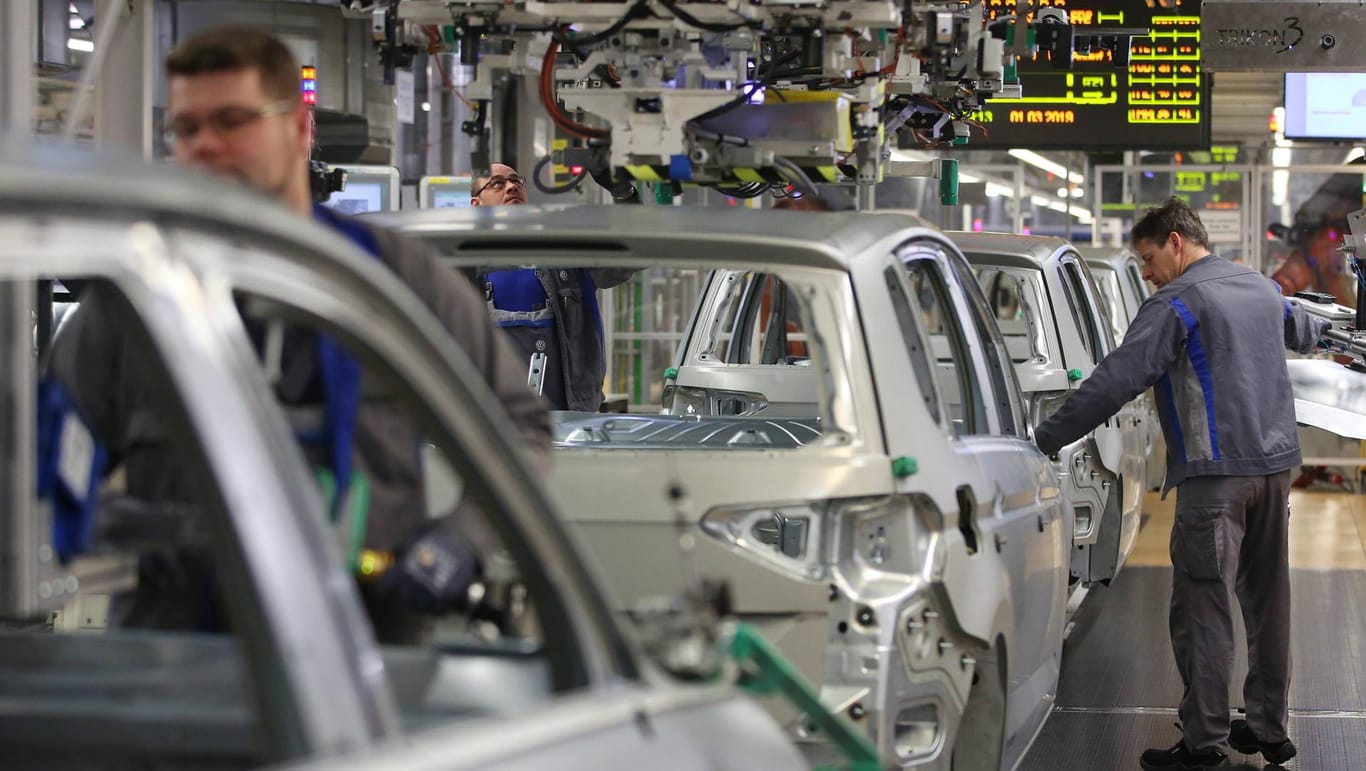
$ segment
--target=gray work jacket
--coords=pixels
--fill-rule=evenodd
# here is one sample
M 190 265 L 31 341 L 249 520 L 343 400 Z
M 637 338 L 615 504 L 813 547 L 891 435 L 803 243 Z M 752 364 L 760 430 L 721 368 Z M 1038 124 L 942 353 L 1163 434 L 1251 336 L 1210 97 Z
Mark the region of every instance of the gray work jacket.
M 1153 388 L 1167 447 L 1167 474 L 1164 493 L 1191 476 L 1258 476 L 1292 468 L 1300 464 L 1294 401 L 1283 349 L 1310 352 L 1329 322 L 1309 317 L 1301 307 L 1281 296 L 1278 286 L 1263 275 L 1212 254 L 1192 263 L 1183 274 L 1144 301 L 1121 343 L 1055 413 L 1034 430 L 1038 447 L 1049 455 L 1090 431 L 1148 388 Z

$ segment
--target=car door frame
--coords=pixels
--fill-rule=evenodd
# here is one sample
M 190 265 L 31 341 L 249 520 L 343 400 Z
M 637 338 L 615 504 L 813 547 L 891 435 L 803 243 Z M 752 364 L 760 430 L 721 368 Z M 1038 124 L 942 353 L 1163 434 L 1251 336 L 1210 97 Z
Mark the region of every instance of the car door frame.
M 378 653 L 353 590 L 338 589 L 341 564 L 316 544 L 328 542 L 320 493 L 312 486 L 289 484 L 288 479 L 311 479 L 280 411 L 260 408 L 268 390 L 230 298 L 221 295 L 222 285 L 199 275 L 168 249 L 164 222 L 157 226 L 117 217 L 94 221 L 73 202 L 66 210 L 50 206 L 41 222 L 24 222 L 25 215 L 0 211 L 0 236 L 12 245 L 0 261 L 7 281 L 76 275 L 107 280 L 125 299 L 164 366 L 165 384 L 176 392 L 184 422 L 172 420 L 201 447 L 207 471 L 216 481 L 220 514 L 234 541 L 224 544 L 228 570 L 240 571 L 250 596 L 236 598 L 244 655 L 255 674 L 256 699 L 267 738 L 267 752 L 278 759 L 357 750 L 398 734 L 400 722 L 387 684 L 371 672 Z M 317 629 L 332 629 L 337 633 L 318 640 Z
M 979 640 L 983 648 L 997 651 L 1004 640 L 1007 662 L 1003 688 L 1006 698 L 1003 717 L 1003 758 L 1027 745 L 1052 704 L 1041 698 L 1024 710 L 1011 698 L 1030 674 L 1021 646 L 1049 648 L 1020 638 L 1017 612 L 1027 612 L 1028 590 L 1012 574 L 1000 550 L 1024 548 L 1022 530 L 1037 530 L 1040 518 L 1060 542 L 1070 542 L 1070 533 L 1061 525 L 1062 503 L 1048 461 L 1023 439 L 1003 436 L 999 411 L 994 396 L 979 385 L 991 383 L 984 351 L 958 273 L 949 260 L 962 254 L 940 235 L 916 234 L 896 242 L 879 244 L 883 254 L 861 278 L 860 309 L 868 329 L 902 327 L 877 322 L 878 318 L 895 318 L 890 291 L 899 291 L 909 303 L 914 297 L 905 275 L 908 260 L 928 263 L 943 286 L 949 316 L 972 369 L 966 375 L 983 408 L 986 434 L 954 436 L 936 377 L 930 376 L 935 393 L 921 396 L 938 411 L 938 420 L 925 405 L 881 392 L 883 421 L 899 428 L 888 432 L 889 454 L 923 458 L 919 472 L 896 482 L 900 494 L 929 497 L 940 516 L 943 567 L 934 569 L 949 596 L 962 629 Z M 922 324 L 914 321 L 914 340 L 904 341 L 900 335 L 885 335 L 868 342 L 882 383 L 927 380 L 915 374 L 914 349 L 921 351 L 927 367 L 935 367 L 933 350 Z M 1020 486 L 1032 506 L 1040 494 L 1039 474 L 1052 477 L 1054 505 L 1046 511 L 1007 509 L 1005 499 L 982 460 L 1007 456 L 1032 457 L 1031 478 Z M 957 493 L 972 491 L 973 519 L 965 522 Z M 893 269 L 899 281 L 895 289 L 887 285 L 884 273 Z M 1046 672 L 1047 690 L 1056 687 L 1056 668 Z M 1058 573 L 1058 595 L 1065 588 L 1066 572 Z M 1055 626 L 1060 646 L 1061 621 Z
M 1141 513 L 1141 481 L 1144 477 L 1142 437 L 1134 415 L 1139 406 L 1132 401 L 1090 433 L 1098 464 L 1092 464 L 1088 451 L 1078 456 L 1081 466 L 1073 462 L 1074 485 L 1100 482 L 1100 500 L 1105 501 L 1086 541 L 1086 547 L 1074 554 L 1073 571 L 1090 582 L 1112 580 L 1119 572 L 1136 542 Z M 1114 350 L 1115 344 L 1109 323 L 1101 309 L 1100 291 L 1084 258 L 1072 246 L 1064 246 L 1050 255 L 1046 272 L 1051 291 L 1064 300 L 1077 323 L 1087 323 L 1089 333 L 1096 335 L 1100 361 Z M 1069 369 L 1079 369 L 1083 376 L 1070 384 L 1071 390 L 1077 390 L 1098 364 L 1086 348 L 1079 331 L 1065 330 L 1060 322 L 1059 331 Z M 1081 295 L 1077 297 L 1064 273 L 1073 265 L 1080 282 Z M 1082 307 L 1074 307 L 1074 301 L 1085 303 Z M 1109 521 L 1111 516 L 1118 516 L 1119 522 Z

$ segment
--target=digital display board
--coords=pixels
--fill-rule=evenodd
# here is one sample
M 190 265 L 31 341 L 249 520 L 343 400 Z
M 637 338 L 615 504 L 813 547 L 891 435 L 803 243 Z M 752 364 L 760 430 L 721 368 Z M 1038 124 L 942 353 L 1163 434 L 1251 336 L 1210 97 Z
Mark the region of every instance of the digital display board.
M 1115 67 L 1113 51 L 1101 50 L 1075 55 L 1072 70 L 1057 69 L 1042 52 L 1036 59 L 1019 61 L 1018 73 L 1023 99 L 993 99 L 971 117 L 986 129 L 986 136 L 974 128 L 967 148 L 1045 148 L 1090 150 L 1193 149 L 1209 145 L 1209 93 L 1206 75 L 1201 66 L 1199 0 L 1178 0 L 1171 9 L 1149 0 L 1041 0 L 1040 5 L 1062 9 L 1074 27 L 1092 27 L 1090 34 L 1103 34 L 1104 28 L 1149 28 L 1150 36 L 1132 38 L 1128 67 Z M 986 0 L 990 17 L 1008 16 L 1016 12 L 1014 0 Z

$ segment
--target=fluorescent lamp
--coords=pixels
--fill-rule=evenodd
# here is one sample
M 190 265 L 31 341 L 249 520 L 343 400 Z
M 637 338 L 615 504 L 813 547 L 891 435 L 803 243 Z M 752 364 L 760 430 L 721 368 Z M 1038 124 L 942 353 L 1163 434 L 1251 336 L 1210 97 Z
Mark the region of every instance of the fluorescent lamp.
M 94 45 L 93 41 L 69 38 L 67 42 L 67 47 L 72 50 L 89 53 L 94 51 Z
M 1033 151 L 1020 149 L 1013 149 L 1008 151 L 1009 155 L 1023 162 L 1041 169 L 1075 184 L 1083 184 L 1084 176 L 1069 169 L 1061 164 L 1051 160 Z
M 1082 224 L 1090 224 L 1092 216 L 1090 211 L 1079 207 L 1069 207 L 1061 201 L 1053 200 L 1041 195 L 1032 195 L 1029 200 L 1036 206 L 1067 214 L 1076 219 Z
M 73 15 L 69 19 L 69 29 L 74 30 L 80 30 L 85 28 L 85 22 L 78 16 Z
M 1012 187 L 992 182 L 987 182 L 985 192 L 988 197 L 1014 197 L 1015 191 Z

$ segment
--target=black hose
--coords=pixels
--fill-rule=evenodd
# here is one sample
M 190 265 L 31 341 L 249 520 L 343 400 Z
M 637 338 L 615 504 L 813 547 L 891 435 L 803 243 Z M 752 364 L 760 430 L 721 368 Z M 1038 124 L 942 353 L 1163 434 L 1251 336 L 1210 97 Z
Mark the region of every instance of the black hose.
M 694 118 L 689 122 L 705 121 L 727 113 L 746 103 L 764 84 L 755 80 L 745 87 L 741 95 L 730 101 L 708 111 Z
M 546 155 L 541 158 L 534 167 L 531 181 L 540 192 L 551 195 L 557 195 L 577 190 L 584 179 L 589 175 L 586 168 L 567 183 L 561 186 L 546 186 L 540 180 L 542 169 L 552 162 L 552 155 Z
M 756 198 L 767 192 L 770 187 L 770 183 L 762 182 L 753 182 L 734 187 L 722 187 L 718 185 L 709 185 L 709 187 L 724 195 L 731 197 L 742 199 L 749 199 Z
M 621 31 L 633 20 L 652 15 L 646 0 L 641 0 L 629 8 L 621 18 L 603 31 L 589 35 L 570 37 L 559 31 L 552 32 L 552 38 L 564 48 L 578 51 L 583 47 L 589 47 L 606 41 Z

